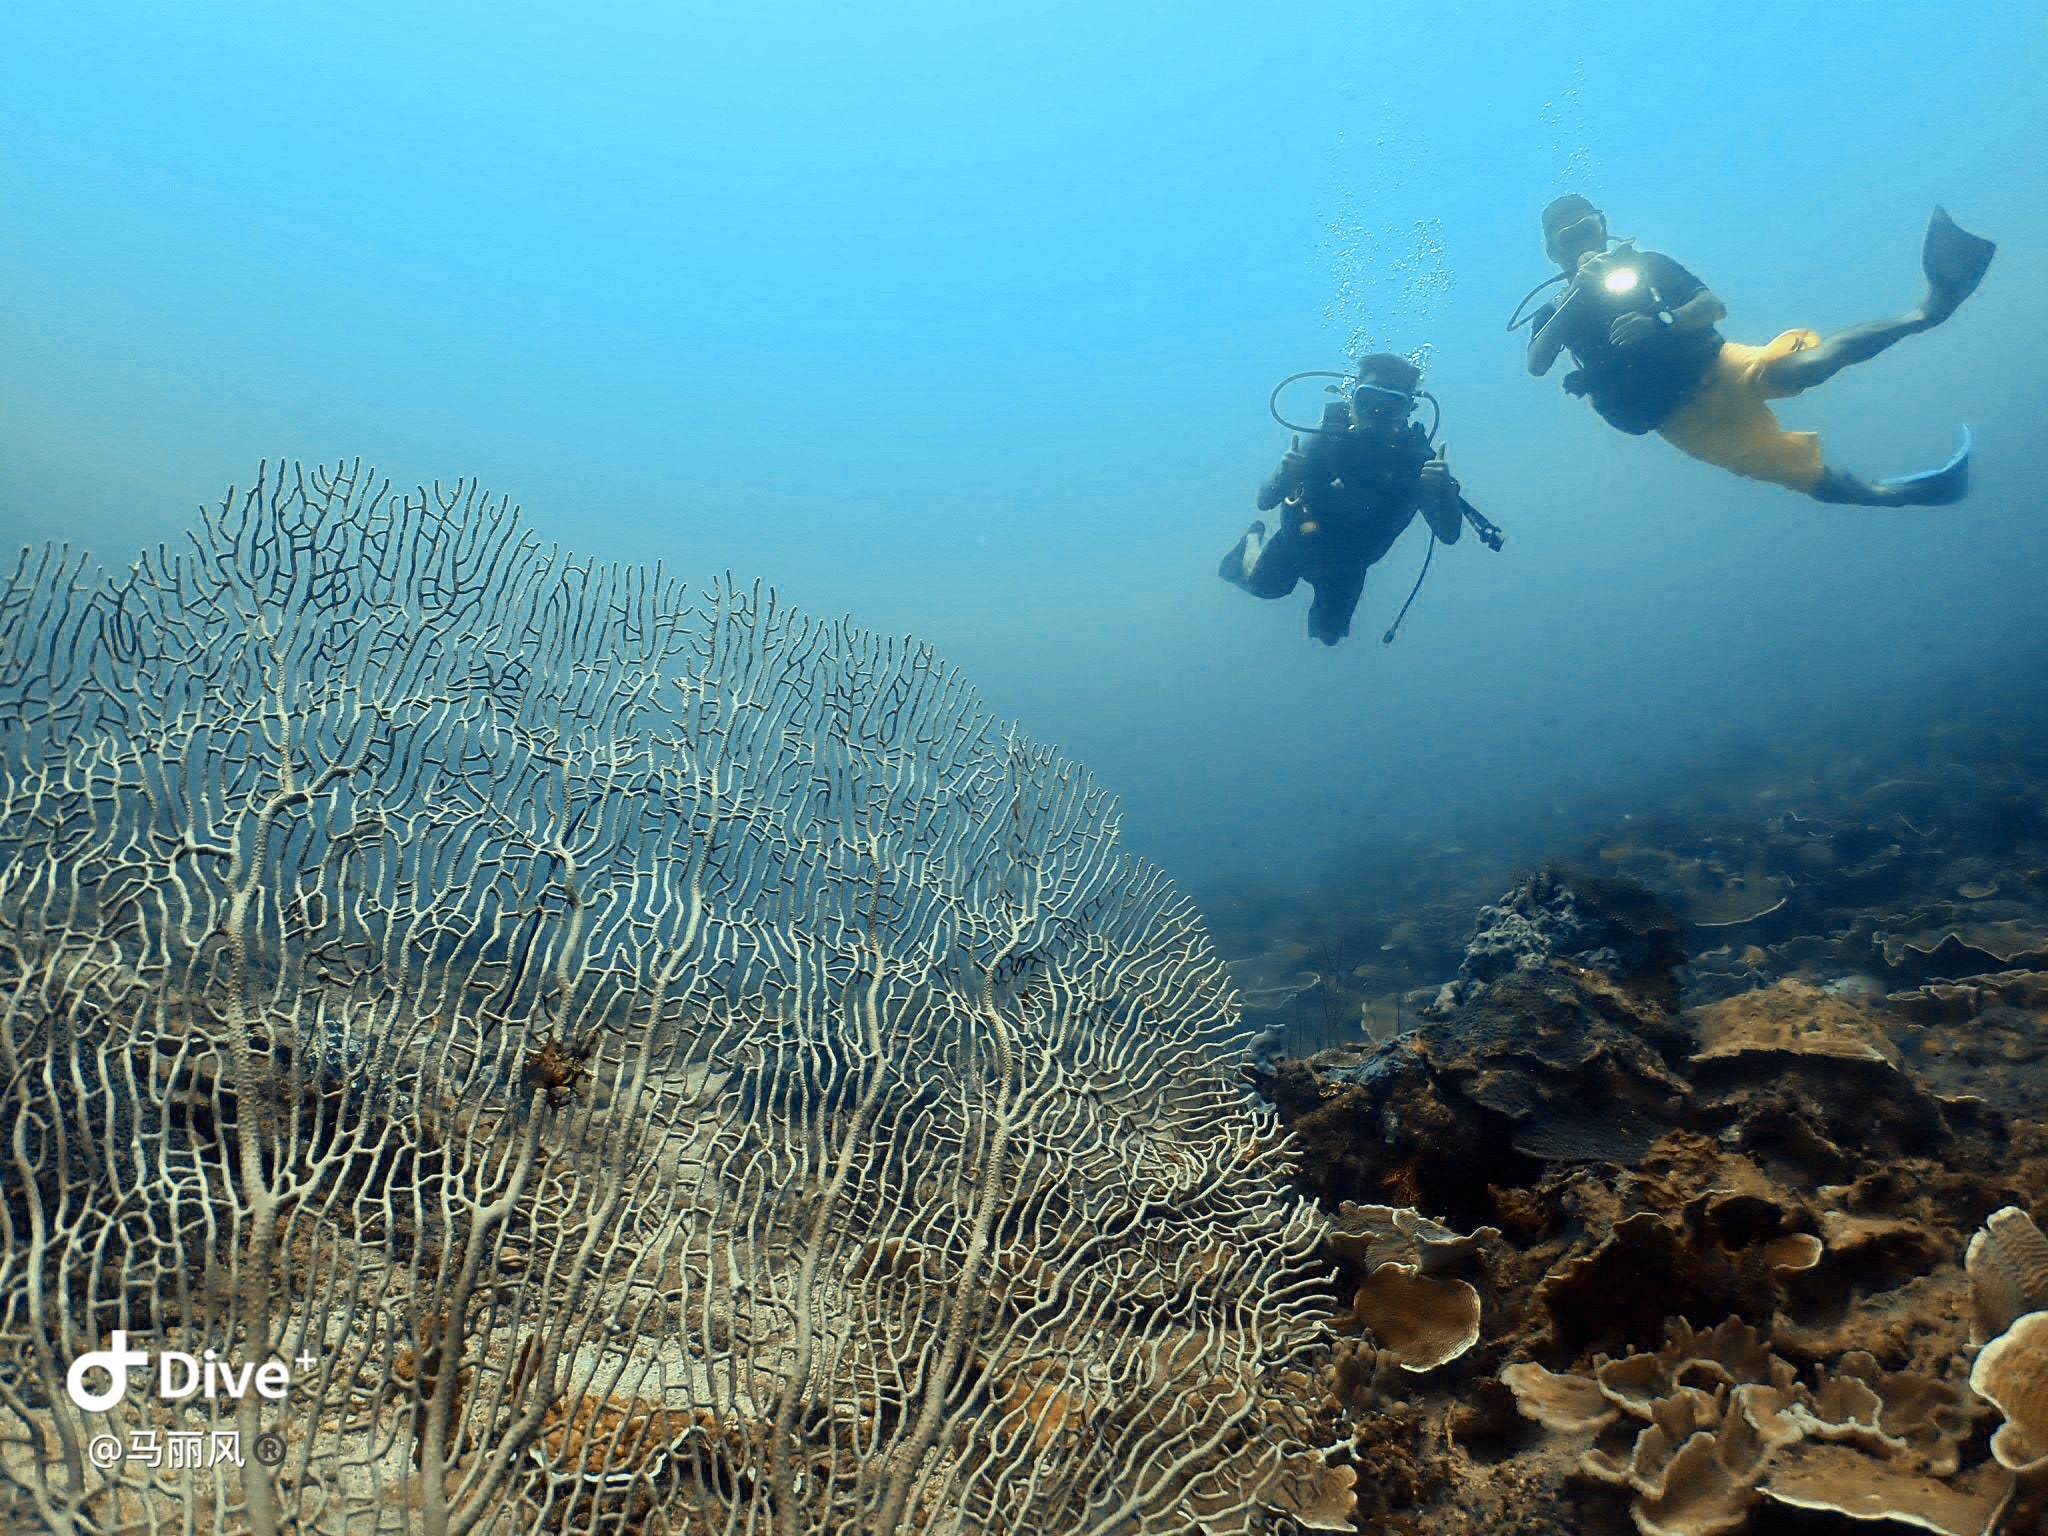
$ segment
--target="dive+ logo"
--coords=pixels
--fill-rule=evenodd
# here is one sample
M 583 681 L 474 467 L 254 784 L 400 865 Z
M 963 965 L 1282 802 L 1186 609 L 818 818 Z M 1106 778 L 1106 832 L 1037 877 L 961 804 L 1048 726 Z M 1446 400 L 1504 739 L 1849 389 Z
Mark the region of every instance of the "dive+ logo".
M 215 1349 L 206 1349 L 200 1358 L 177 1350 L 158 1353 L 157 1398 L 173 1402 L 201 1392 L 209 1400 L 223 1397 L 240 1402 L 252 1388 L 262 1398 L 276 1401 L 285 1399 L 292 1379 L 286 1364 L 279 1360 L 238 1367 L 218 1359 Z M 152 1356 L 146 1351 L 128 1349 L 128 1333 L 116 1329 L 108 1349 L 89 1351 L 74 1359 L 65 1378 L 66 1393 L 81 1410 L 106 1413 L 126 1397 L 130 1369 L 148 1369 Z M 103 1370 L 110 1378 L 110 1385 L 103 1390 L 90 1390 L 85 1383 L 88 1371 Z M 311 1353 L 301 1353 L 295 1361 L 304 1371 L 318 1362 Z

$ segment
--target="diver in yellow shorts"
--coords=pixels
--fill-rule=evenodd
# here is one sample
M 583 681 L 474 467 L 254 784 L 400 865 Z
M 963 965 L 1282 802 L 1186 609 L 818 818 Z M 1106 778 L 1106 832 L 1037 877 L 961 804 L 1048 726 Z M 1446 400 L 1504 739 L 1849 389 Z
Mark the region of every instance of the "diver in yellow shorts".
M 1536 377 L 1547 373 L 1562 350 L 1570 349 L 1577 365 L 1562 381 L 1567 392 L 1588 397 L 1603 419 L 1631 435 L 1655 431 L 1687 454 L 1745 476 L 1785 486 L 1824 502 L 1877 506 L 1938 505 L 1959 501 L 1968 491 L 1969 434 L 1955 457 L 1937 470 L 1873 483 L 1824 464 L 1817 433 L 1784 431 L 1767 402 L 1801 393 L 1904 338 L 1942 323 L 1979 284 L 1996 246 L 1962 230 L 1937 206 L 1922 246 L 1927 298 L 1915 311 L 1822 337 L 1809 330 L 1787 331 L 1761 347 L 1725 341 L 1716 327 L 1727 308 L 1698 278 L 1668 256 L 1610 242 L 1605 217 L 1588 199 L 1570 194 L 1553 201 L 1542 214 L 1546 253 L 1559 265 L 1567 290 L 1534 313 L 1527 368 Z

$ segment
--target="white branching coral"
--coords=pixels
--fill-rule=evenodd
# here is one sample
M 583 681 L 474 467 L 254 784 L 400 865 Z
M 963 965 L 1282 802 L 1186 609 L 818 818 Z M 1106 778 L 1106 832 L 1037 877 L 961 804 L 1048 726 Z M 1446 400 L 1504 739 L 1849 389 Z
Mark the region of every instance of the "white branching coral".
M 0 1166 L 0 1510 L 12 1528 L 87 1532 L 246 1531 L 949 1533 L 1234 1531 L 1290 1508 L 1321 1530 L 1345 1518 L 1350 1488 L 1271 1413 L 1274 1376 L 1313 1343 L 1314 1215 L 1279 1189 L 1275 1126 L 1233 1080 L 1238 1038 L 1223 973 L 1192 911 L 1157 872 L 1118 850 L 1112 804 L 1079 768 L 1003 729 L 928 648 L 802 617 L 761 589 L 714 588 L 693 608 L 660 572 L 581 564 L 532 540 L 509 509 L 463 486 L 407 497 L 352 469 L 272 472 L 204 518 L 190 542 L 110 578 L 56 552 L 31 553 L 0 592 Z M 66 1398 L 65 1366 L 119 1329 L 158 1349 L 297 1363 L 289 1403 L 129 1395 L 101 1413 Z M 94 1435 L 278 1429 L 284 1464 L 98 1465 Z

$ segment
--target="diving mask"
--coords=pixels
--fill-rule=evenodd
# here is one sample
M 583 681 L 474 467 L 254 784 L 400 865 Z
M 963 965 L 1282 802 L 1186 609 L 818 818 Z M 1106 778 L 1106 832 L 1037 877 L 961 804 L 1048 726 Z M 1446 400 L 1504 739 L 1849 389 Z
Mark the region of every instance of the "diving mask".
M 1416 397 L 1408 392 L 1368 383 L 1359 383 L 1351 388 L 1351 398 L 1356 409 L 1378 415 L 1398 412 L 1404 415 L 1413 409 Z

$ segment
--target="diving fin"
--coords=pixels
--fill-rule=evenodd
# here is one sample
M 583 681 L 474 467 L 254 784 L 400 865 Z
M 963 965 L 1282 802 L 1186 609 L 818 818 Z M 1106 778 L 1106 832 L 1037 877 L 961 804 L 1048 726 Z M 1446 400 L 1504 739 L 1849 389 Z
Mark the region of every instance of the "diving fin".
M 1923 242 L 1922 263 L 1928 287 L 1926 313 L 1935 321 L 1946 319 L 1979 285 L 1996 250 L 1995 243 L 1962 230 L 1939 204 L 1933 210 Z
M 1885 493 L 1885 505 L 1947 505 L 1962 500 L 1969 488 L 1969 458 L 1973 444 L 1971 433 L 1965 425 L 1960 447 L 1950 460 L 1938 468 L 1916 474 L 1876 482 L 1878 489 Z
M 1241 586 L 1251 578 L 1266 547 L 1266 525 L 1263 520 L 1254 520 L 1240 540 L 1223 558 L 1218 567 L 1218 577 Z

